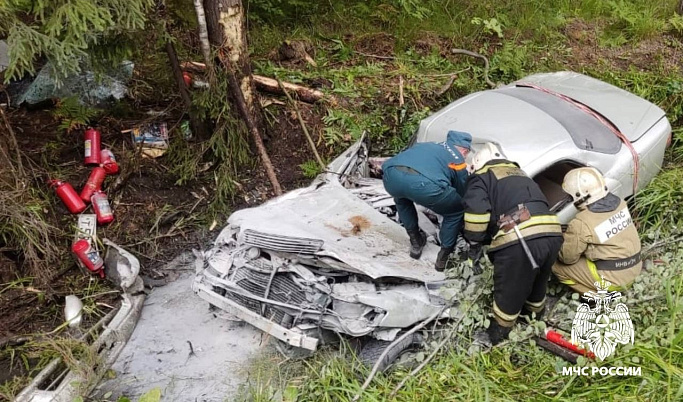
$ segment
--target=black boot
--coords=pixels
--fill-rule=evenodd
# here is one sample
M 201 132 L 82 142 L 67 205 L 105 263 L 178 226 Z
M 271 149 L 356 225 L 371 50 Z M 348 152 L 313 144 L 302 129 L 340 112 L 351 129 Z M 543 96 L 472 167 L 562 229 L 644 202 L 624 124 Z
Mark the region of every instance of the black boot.
M 411 248 L 410 251 L 410 257 L 415 259 L 419 259 L 421 255 L 427 239 L 426 235 L 423 231 L 418 229 L 414 231 L 407 231 L 408 235 L 409 235 Z
M 545 307 L 539 311 L 537 312 L 533 312 L 525 306 L 524 306 L 521 311 L 518 320 L 521 322 L 527 322 L 532 320 L 532 318 L 538 321 L 542 321 L 545 311 Z
M 513 327 L 502 327 L 495 319 L 490 322 L 489 328 L 486 331 L 488 335 L 492 346 L 494 346 L 506 339 L 511 331 Z
M 450 255 L 453 251 L 453 247 L 449 247 L 451 248 L 441 248 L 438 254 L 435 264 L 435 270 L 439 272 L 443 272 L 444 271 Z

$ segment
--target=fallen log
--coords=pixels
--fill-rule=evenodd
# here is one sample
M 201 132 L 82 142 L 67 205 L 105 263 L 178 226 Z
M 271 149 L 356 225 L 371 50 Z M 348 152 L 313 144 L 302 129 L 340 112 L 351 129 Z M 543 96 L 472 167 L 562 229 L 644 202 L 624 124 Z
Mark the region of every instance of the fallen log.
M 282 87 L 278 84 L 278 80 L 266 77 L 265 76 L 253 75 L 254 82 L 258 90 L 274 94 L 286 95 L 283 89 L 284 88 L 287 92 L 296 94 L 298 100 L 310 103 L 314 103 L 324 97 L 324 94 L 320 91 L 292 83 L 282 82 Z
M 300 85 L 286 82 L 282 82 L 285 89 L 290 93 L 296 94 L 297 100 L 303 101 L 309 103 L 314 103 L 324 98 L 325 97 L 324 93 L 318 90 L 310 88 Z M 281 95 L 285 95 L 284 91 L 279 85 L 277 79 L 276 79 L 254 74 L 252 76 L 257 90 L 273 94 Z M 205 71 L 206 67 L 205 63 L 195 62 L 183 62 L 182 65 L 183 70 L 194 72 L 201 72 Z

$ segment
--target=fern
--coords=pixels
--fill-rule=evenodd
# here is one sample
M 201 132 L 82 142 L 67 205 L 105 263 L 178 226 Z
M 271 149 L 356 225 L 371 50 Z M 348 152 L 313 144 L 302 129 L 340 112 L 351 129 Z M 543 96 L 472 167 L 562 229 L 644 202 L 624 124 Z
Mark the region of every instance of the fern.
M 80 104 L 77 97 L 69 97 L 60 100 L 52 114 L 56 119 L 60 120 L 59 129 L 66 131 L 68 133 L 76 129 L 82 128 L 90 123 L 92 118 L 98 115 L 100 111 Z

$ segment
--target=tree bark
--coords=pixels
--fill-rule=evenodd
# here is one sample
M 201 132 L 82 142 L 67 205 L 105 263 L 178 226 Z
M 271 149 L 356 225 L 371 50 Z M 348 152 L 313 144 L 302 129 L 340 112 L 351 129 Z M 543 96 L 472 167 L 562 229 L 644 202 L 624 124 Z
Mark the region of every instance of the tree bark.
M 207 25 L 205 12 L 202 0 L 194 0 L 195 9 L 197 16 L 199 36 L 201 50 L 204 57 L 204 61 L 210 70 L 212 63 L 211 56 L 211 52 L 209 40 L 208 29 Z
M 184 79 L 175 48 L 171 41 L 166 41 L 166 50 L 172 70 L 178 86 L 179 92 L 185 108 L 189 116 L 191 130 L 196 138 L 201 139 L 206 139 L 207 135 L 207 131 L 203 123 L 192 110 L 192 102 L 190 94 Z
M 222 29 L 219 22 L 219 6 L 217 0 L 203 0 L 203 6 L 205 15 L 206 23 L 210 44 L 216 47 L 220 47 L 223 42 Z
M 241 0 L 219 0 L 219 21 L 223 31 L 222 35 L 223 39 L 222 46 L 229 62 L 230 67 L 237 80 L 249 113 L 255 125 L 260 133 L 265 133 L 263 121 L 262 111 L 258 102 L 253 81 L 250 60 L 248 51 L 247 40 L 246 17 L 244 8 Z
M 676 11 L 679 15 L 683 15 L 683 0 L 680 0 Z

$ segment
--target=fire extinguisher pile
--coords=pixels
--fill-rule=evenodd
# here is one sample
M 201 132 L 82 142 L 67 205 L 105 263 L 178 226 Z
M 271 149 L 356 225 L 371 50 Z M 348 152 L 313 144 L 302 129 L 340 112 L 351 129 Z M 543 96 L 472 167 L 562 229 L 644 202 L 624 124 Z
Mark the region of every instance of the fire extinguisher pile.
M 78 194 L 70 183 L 59 180 L 52 180 L 48 183 L 54 188 L 57 195 L 72 214 L 80 214 L 85 211 L 88 203 L 92 204 L 95 216 L 83 214 L 79 217 L 79 231 L 73 244 L 71 250 L 76 257 L 80 265 L 104 279 L 104 264 L 99 252 L 95 239 L 95 218 L 98 225 L 108 224 L 114 220 L 114 216 L 106 194 L 101 188 L 107 175 L 112 175 L 118 173 L 119 167 L 113 154 L 109 149 L 101 149 L 101 135 L 99 131 L 90 127 L 84 132 L 84 165 L 89 166 L 94 166 L 86 183 Z

